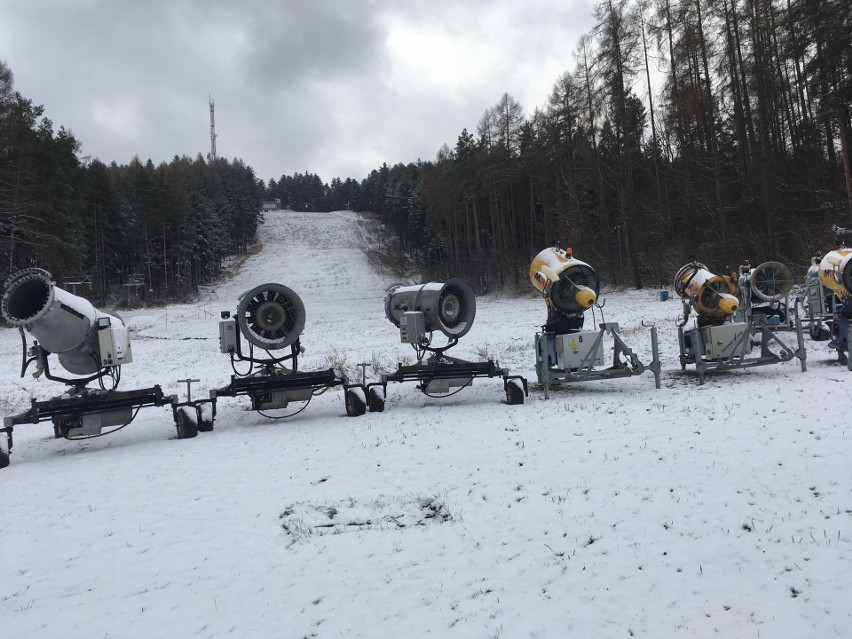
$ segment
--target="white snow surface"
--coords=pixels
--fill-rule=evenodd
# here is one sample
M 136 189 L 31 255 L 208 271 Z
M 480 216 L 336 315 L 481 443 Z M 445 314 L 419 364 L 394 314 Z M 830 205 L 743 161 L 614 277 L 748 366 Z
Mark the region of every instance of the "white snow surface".
M 658 326 L 664 387 L 655 391 L 652 374 L 562 387 L 546 401 L 534 382 L 533 336 L 546 312 L 533 287 L 526 296 L 492 294 L 478 297 L 475 325 L 450 354 L 476 361 L 487 355 L 531 380 L 530 396 L 523 406 L 507 406 L 500 378 L 478 380 L 457 395 L 442 399 L 427 398 L 410 383 L 389 385 L 385 412 L 346 417 L 342 388 L 327 391 L 291 420 L 273 421 L 248 410 L 248 397 L 220 398 L 214 431 L 178 441 L 169 407 L 142 409 L 134 423 L 115 435 L 85 442 L 54 440 L 50 422 L 16 427 L 11 466 L 0 472 L 5 497 L 0 513 L 0 610 L 3 639 L 42 637 L 727 637 L 852 637 L 852 432 L 848 417 L 851 376 L 824 344 L 808 340 L 808 372 L 801 372 L 798 361 L 708 376 L 705 385 L 679 367 L 676 326 L 680 301 L 659 302 L 658 290 L 604 291 L 606 320 L 620 322 L 624 339 L 646 363 L 650 360 L 650 324 Z M 384 289 L 399 278 L 370 264 L 365 251 L 378 241 L 372 221 L 350 212 L 320 213 L 268 212 L 260 230 L 263 246 L 193 303 L 123 312 L 133 337 L 134 363 L 123 368 L 122 390 L 158 385 L 185 398 L 184 377 L 199 378 L 194 398 L 230 381 L 230 361 L 218 350 L 219 311 L 235 309 L 239 294 L 266 281 L 285 284 L 301 295 L 307 311 L 301 370 L 341 367 L 358 379 L 357 362 L 370 362 L 368 381 L 415 356 L 384 315 Z M 20 340 L 16 329 L 0 330 L 2 413 L 14 414 L 62 390 L 55 382 L 19 378 Z

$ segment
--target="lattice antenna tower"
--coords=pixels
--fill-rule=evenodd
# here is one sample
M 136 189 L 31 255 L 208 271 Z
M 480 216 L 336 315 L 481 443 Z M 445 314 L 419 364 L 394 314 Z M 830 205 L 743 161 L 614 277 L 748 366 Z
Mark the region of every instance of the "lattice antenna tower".
M 211 149 L 208 158 L 211 162 L 217 160 L 216 143 L 215 122 L 215 112 L 214 101 L 210 95 L 209 99 L 210 119 L 210 133 Z

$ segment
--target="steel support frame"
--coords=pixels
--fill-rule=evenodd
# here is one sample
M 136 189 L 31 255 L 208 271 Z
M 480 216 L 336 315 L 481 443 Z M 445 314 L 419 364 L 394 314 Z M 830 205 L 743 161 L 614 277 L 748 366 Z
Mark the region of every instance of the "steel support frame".
M 41 421 L 58 417 L 75 417 L 92 414 L 97 414 L 123 408 L 139 408 L 147 406 L 158 406 L 173 405 L 177 399 L 174 395 L 165 396 L 159 384 L 152 387 L 128 391 L 109 390 L 105 391 L 86 389 L 91 392 L 69 397 L 58 397 L 47 400 L 31 400 L 31 407 L 25 412 L 12 416 L 5 417 L 3 426 L 0 430 L 0 456 L 8 456 L 13 446 L 13 436 L 14 426 L 29 423 L 35 424 Z
M 254 401 L 260 393 L 275 391 L 293 391 L 308 390 L 315 391 L 342 385 L 345 391 L 354 388 L 361 388 L 366 395 L 366 387 L 362 384 L 352 384 L 342 377 L 338 377 L 334 370 L 330 368 L 323 371 L 308 372 L 296 371 L 282 375 L 261 373 L 248 377 L 231 376 L 231 381 L 229 385 L 218 389 L 210 390 L 210 396 L 214 406 L 214 415 L 216 398 L 223 396 L 234 397 L 243 395 L 248 396 Z
M 619 333 L 619 324 L 615 322 L 600 323 L 598 333 L 586 356 L 576 370 L 547 367 L 546 333 L 535 333 L 536 370 L 538 381 L 544 386 L 545 399 L 549 399 L 549 388 L 554 382 L 577 383 L 599 380 L 623 378 L 642 374 L 646 368 L 654 374 L 655 388 L 660 390 L 661 366 L 658 350 L 658 339 L 656 326 L 651 328 L 652 362 L 646 367 L 638 358 L 630 347 L 624 342 Z M 594 369 L 592 355 L 598 351 L 606 333 L 613 337 L 613 351 L 612 366 L 608 368 Z
M 382 387 L 385 398 L 387 393 L 387 384 L 391 382 L 402 383 L 412 381 L 418 382 L 417 389 L 426 394 L 429 385 L 432 381 L 444 379 L 488 378 L 501 377 L 503 382 L 504 391 L 509 398 L 509 385 L 512 380 L 517 380 L 522 385 L 525 397 L 529 396 L 527 379 L 520 375 L 511 375 L 492 360 L 481 362 L 470 362 L 440 354 L 413 365 L 405 365 L 399 364 L 396 372 L 382 375 L 381 381 L 367 384 L 366 389 Z
M 747 340 L 751 340 L 760 335 L 760 354 L 757 358 L 744 355 L 708 360 L 703 357 L 686 354 L 684 335 L 688 333 L 694 333 L 693 344 L 697 341 L 704 344 L 698 327 L 684 331 L 683 326 L 678 327 L 681 369 L 685 370 L 687 365 L 694 364 L 699 378 L 699 384 L 703 384 L 705 375 L 716 372 L 776 364 L 799 358 L 802 372 L 807 370 L 807 354 L 804 343 L 800 316 L 796 313 L 795 322 L 795 331 L 797 342 L 797 349 L 792 349 L 767 325 L 755 326 L 752 318 L 748 320 L 746 329 L 731 350 L 735 353 Z M 780 347 L 779 354 L 771 350 L 772 341 Z

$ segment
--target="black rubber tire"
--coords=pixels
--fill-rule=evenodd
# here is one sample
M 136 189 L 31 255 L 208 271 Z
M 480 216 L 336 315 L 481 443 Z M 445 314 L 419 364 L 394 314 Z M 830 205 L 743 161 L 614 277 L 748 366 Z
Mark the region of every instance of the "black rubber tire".
M 4 452 L 0 451 L 0 469 L 8 467 L 10 464 L 10 455 Z
M 198 425 L 194 419 L 194 415 L 190 415 L 189 412 L 179 407 L 176 412 L 176 424 L 177 434 L 179 439 L 187 439 L 196 437 L 198 432 Z
M 345 397 L 346 411 L 347 415 L 353 417 L 363 415 L 366 411 L 366 404 L 361 394 L 352 389 L 345 390 Z
M 203 420 L 199 419 L 197 428 L 198 432 L 209 432 L 213 431 L 214 427 L 214 420 Z
M 507 404 L 512 405 L 520 405 L 524 404 L 525 398 L 524 390 L 522 384 L 516 380 L 508 380 L 506 387 Z
M 367 398 L 368 407 L 371 412 L 383 412 L 385 405 L 385 398 L 381 395 L 376 387 L 372 387 L 368 389 Z

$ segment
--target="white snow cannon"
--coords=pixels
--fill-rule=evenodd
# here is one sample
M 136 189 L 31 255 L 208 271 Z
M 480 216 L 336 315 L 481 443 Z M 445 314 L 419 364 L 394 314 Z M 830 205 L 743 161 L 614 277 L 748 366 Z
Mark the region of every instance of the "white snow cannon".
M 64 369 L 76 375 L 90 375 L 102 369 L 126 364 L 132 361 L 129 332 L 120 318 L 98 310 L 87 300 L 55 286 L 50 273 L 40 268 L 30 268 L 15 273 L 6 280 L 2 304 L 2 315 L 10 324 L 23 327 L 31 333 L 45 351 L 56 354 Z
M 55 438 L 84 439 L 109 434 L 125 427 L 133 420 L 141 407 L 172 405 L 179 438 L 193 437 L 198 431 L 182 430 L 175 411 L 176 397 L 164 395 L 160 386 L 130 391 L 117 391 L 121 366 L 133 362 L 128 329 L 119 317 L 96 309 L 91 303 L 56 286 L 50 273 L 40 268 L 27 268 L 7 278 L 1 304 L 3 317 L 11 324 L 19 327 L 24 348 L 21 378 L 25 375 L 27 368 L 34 363 L 36 368 L 34 375 L 66 384 L 71 387 L 60 396 L 46 401 L 32 401 L 31 409 L 18 415 L 5 417 L 0 433 L 0 468 L 8 465 L 14 426 L 25 423 L 35 423 L 48 418 L 53 421 Z M 66 371 L 79 377 L 60 377 L 51 372 L 49 362 L 50 354 L 55 354 Z M 25 329 L 36 339 L 28 350 Z M 98 388 L 88 388 L 87 383 L 98 381 Z
M 413 286 L 393 285 L 387 290 L 385 298 L 385 312 L 388 319 L 400 329 L 401 341 L 416 345 L 429 333 L 438 330 L 449 338 L 457 339 L 465 335 L 471 329 L 476 313 L 476 303 L 474 291 L 465 280 L 454 278 L 445 283 L 429 283 Z
M 431 397 L 447 396 L 470 386 L 475 377 L 502 377 L 507 404 L 522 404 L 528 392 L 526 379 L 517 375 L 509 375 L 508 370 L 501 368 L 492 360 L 481 362 L 471 362 L 447 356 L 446 351 L 455 345 L 471 329 L 476 313 L 476 299 L 472 287 L 463 279 L 453 278 L 445 282 L 429 282 L 417 285 L 394 284 L 387 289 L 384 302 L 386 318 L 399 328 L 401 342 L 409 344 L 414 348 L 419 361 L 414 365 L 399 365 L 395 373 L 382 375 L 381 381 L 367 384 L 367 403 L 373 410 L 373 404 L 384 406 L 388 382 L 416 381 L 420 391 Z M 447 344 L 434 347 L 432 340 L 435 330 L 447 337 Z
M 618 323 L 601 321 L 597 330 L 583 331 L 584 314 L 591 309 L 594 318 L 596 304 L 603 320 L 603 304 L 597 305 L 600 292 L 600 279 L 591 265 L 574 257 L 572 249 L 553 246 L 540 251 L 532 260 L 529 270 L 530 283 L 541 293 L 548 311 L 547 322 L 535 336 L 536 370 L 538 382 L 544 386 L 545 398 L 549 398 L 551 384 L 565 382 L 572 383 L 632 376 L 642 374 L 646 367 L 621 338 Z M 652 326 L 651 333 L 653 360 L 648 368 L 654 373 L 656 388 L 660 388 L 660 363 L 658 358 L 656 328 Z M 604 367 L 604 338 L 608 333 L 612 342 L 612 366 Z
M 220 351 L 230 356 L 233 373 L 230 385 L 210 391 L 214 416 L 217 398 L 223 396 L 234 397 L 244 395 L 250 398 L 252 410 L 270 418 L 281 419 L 297 414 L 317 395 L 334 386 L 343 385 L 346 411 L 349 416 L 362 415 L 366 410 L 366 389 L 363 384 L 350 384 L 345 376 L 330 368 L 324 371 L 308 372 L 298 370 L 298 359 L 303 350 L 299 341 L 306 322 L 305 306 L 297 293 L 288 287 L 277 283 L 266 283 L 255 287 L 239 296 L 236 314 L 232 317 L 229 311 L 223 311 L 219 327 Z M 291 402 L 306 402 L 302 408 L 288 414 L 268 412 L 287 408 Z M 249 363 L 246 371 L 237 371 L 236 361 Z M 277 354 L 273 352 L 289 348 L 289 354 Z M 241 336 L 250 344 L 247 351 L 243 346 Z M 382 409 L 374 403 L 370 410 Z M 260 350 L 262 354 L 255 354 L 255 348 Z

